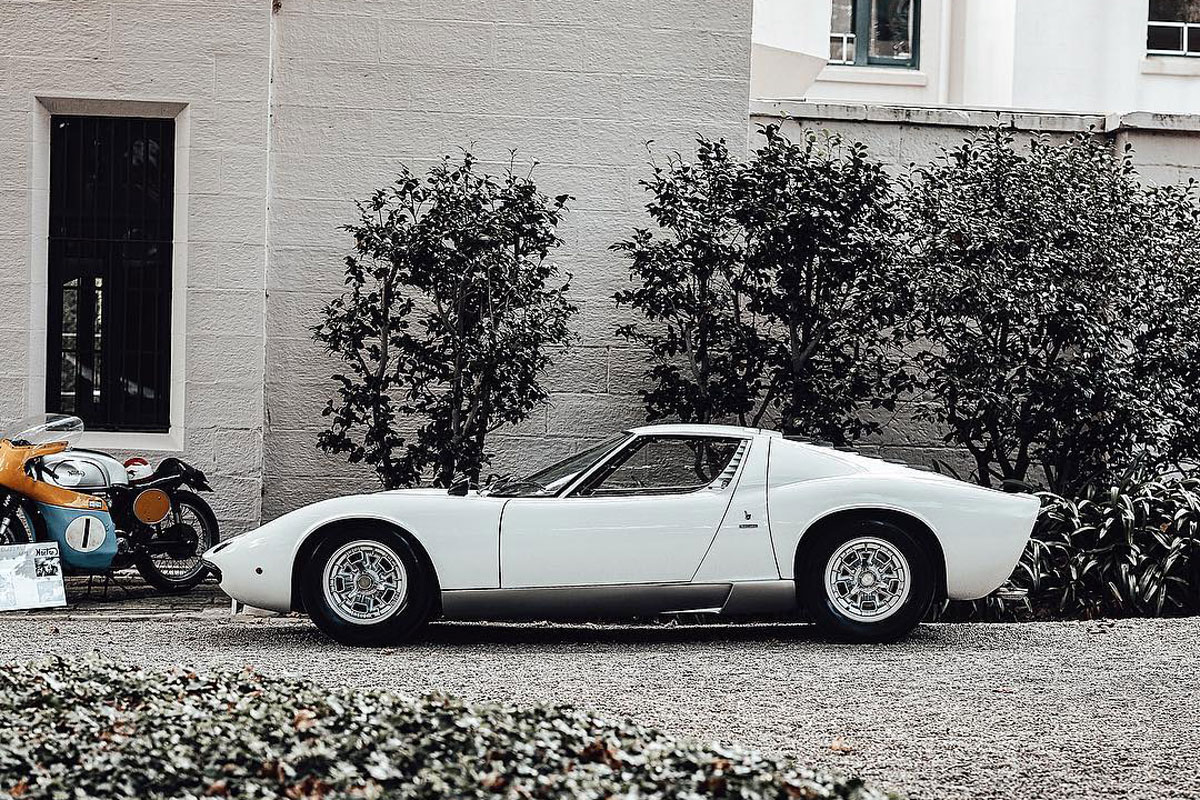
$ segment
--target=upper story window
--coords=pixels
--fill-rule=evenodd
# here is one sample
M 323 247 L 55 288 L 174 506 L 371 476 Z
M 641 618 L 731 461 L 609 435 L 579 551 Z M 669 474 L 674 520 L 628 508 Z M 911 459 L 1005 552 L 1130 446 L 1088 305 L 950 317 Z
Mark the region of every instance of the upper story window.
M 50 219 L 48 275 L 46 409 L 78 415 L 91 430 L 161 432 L 169 430 L 174 162 L 175 120 L 88 116 L 54 115 L 51 120 Z
M 912 67 L 918 67 L 919 43 L 919 0 L 833 0 L 832 9 L 829 64 Z
M 1147 33 L 1147 52 L 1151 55 L 1167 55 L 1200 57 L 1200 0 L 1150 0 Z

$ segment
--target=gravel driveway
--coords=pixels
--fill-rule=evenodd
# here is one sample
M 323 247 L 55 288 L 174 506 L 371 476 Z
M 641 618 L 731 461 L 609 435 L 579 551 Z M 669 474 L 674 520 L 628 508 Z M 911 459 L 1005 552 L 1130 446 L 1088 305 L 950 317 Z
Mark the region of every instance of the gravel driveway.
M 1200 798 L 1200 619 L 1016 625 L 924 625 L 905 643 L 889 646 L 846 646 L 821 641 L 804 625 L 638 627 L 435 624 L 421 644 L 378 652 L 334 646 L 302 620 L 230 619 L 212 611 L 185 617 L 119 621 L 121 617 L 8 616 L 0 619 L 0 657 L 7 660 L 52 654 L 81 654 L 93 649 L 139 664 L 253 665 L 264 671 L 300 673 L 330 683 L 385 686 L 411 692 L 441 689 L 469 698 L 567 703 L 645 722 L 668 731 L 741 744 L 854 773 L 921 798 Z

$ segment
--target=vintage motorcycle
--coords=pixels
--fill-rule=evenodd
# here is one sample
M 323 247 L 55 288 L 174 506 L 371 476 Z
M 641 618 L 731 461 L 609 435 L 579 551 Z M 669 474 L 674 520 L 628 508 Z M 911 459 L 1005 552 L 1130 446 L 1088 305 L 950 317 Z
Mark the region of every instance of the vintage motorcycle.
M 143 458 L 123 462 L 103 452 L 72 448 L 85 429 L 82 421 L 74 416 L 47 414 L 22 420 L 0 435 L 0 544 L 57 541 L 65 573 L 94 574 L 134 566 L 148 583 L 164 593 L 185 593 L 203 581 L 209 571 L 199 557 L 220 540 L 217 521 L 209 505 L 193 491 L 212 491 L 203 473 L 176 458 L 165 458 L 153 472 Z

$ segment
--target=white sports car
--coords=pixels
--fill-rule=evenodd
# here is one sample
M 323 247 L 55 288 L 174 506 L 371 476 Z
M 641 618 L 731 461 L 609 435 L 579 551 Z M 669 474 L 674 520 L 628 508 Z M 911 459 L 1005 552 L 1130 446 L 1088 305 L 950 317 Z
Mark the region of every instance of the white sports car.
M 1031 495 L 1007 494 L 863 456 L 785 439 L 773 431 L 712 425 L 657 425 L 630 430 L 535 473 L 464 494 L 432 489 L 390 491 L 332 499 L 298 509 L 209 550 L 203 557 L 219 574 L 223 591 L 247 605 L 283 612 L 303 609 L 326 634 L 346 644 L 377 645 L 402 641 L 430 619 L 556 619 L 703 612 L 722 614 L 804 613 L 834 636 L 863 641 L 891 641 L 913 630 L 936 598 L 975 599 L 990 594 L 1008 579 L 1031 533 L 1040 502 Z

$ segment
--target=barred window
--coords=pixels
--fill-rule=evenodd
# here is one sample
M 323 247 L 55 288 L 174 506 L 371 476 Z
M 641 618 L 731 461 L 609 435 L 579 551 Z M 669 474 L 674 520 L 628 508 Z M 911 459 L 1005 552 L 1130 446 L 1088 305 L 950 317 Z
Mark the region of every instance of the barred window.
M 54 115 L 51 120 L 50 217 L 47 334 L 47 410 L 78 415 L 92 430 L 164 432 L 169 429 L 170 355 L 170 326 L 174 174 L 174 120 L 113 117 Z

